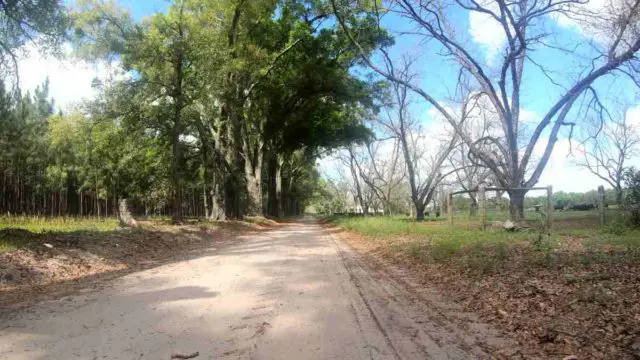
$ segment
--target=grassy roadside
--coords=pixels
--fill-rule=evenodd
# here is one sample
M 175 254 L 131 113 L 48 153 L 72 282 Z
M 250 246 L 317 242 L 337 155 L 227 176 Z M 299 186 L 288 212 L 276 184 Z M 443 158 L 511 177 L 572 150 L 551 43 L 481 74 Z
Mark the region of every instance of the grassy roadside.
M 577 214 L 567 214 L 553 236 L 540 238 L 536 232 L 506 232 L 501 229 L 488 229 L 484 231 L 468 226 L 449 226 L 446 221 L 415 222 L 406 218 L 374 217 L 330 218 L 326 220 L 348 231 L 339 233 L 341 237 L 359 250 L 387 258 L 408 268 L 428 286 L 433 286 L 513 335 L 524 345 L 546 358 L 561 358 L 575 354 L 581 359 L 633 359 L 640 355 L 636 349 L 640 341 L 640 231 L 614 229 L 596 230 L 592 223 Z
M 343 217 L 326 219 L 346 229 L 360 234 L 372 240 L 379 246 L 385 247 L 394 252 L 403 253 L 423 262 L 447 263 L 454 262 L 470 271 L 489 272 L 498 270 L 514 262 L 510 252 L 521 252 L 523 256 L 519 261 L 525 261 L 526 265 L 548 268 L 558 268 L 568 266 L 578 266 L 593 263 L 603 263 L 620 262 L 633 264 L 640 262 L 640 230 L 627 230 L 614 233 L 610 232 L 579 228 L 563 228 L 554 233 L 551 237 L 545 236 L 541 237 L 535 232 L 507 232 L 499 228 L 492 228 L 482 231 L 474 227 L 460 226 L 450 226 L 444 221 L 417 222 L 403 217 Z

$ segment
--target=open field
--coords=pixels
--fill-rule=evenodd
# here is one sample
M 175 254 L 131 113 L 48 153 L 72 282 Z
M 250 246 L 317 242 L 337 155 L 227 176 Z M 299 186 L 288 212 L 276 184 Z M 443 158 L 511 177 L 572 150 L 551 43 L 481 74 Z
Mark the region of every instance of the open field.
M 393 261 L 407 268 L 427 286 L 435 286 L 446 295 L 463 304 L 467 309 L 479 312 L 486 320 L 499 324 L 505 332 L 513 333 L 522 344 L 536 351 L 544 358 L 560 358 L 570 355 L 577 355 L 579 359 L 635 359 L 640 354 L 640 231 L 611 226 L 600 229 L 596 212 L 558 212 L 554 218 L 554 232 L 551 237 L 541 236 L 535 231 L 507 232 L 499 228 L 490 228 L 484 231 L 477 228 L 478 221 L 457 217 L 455 227 L 450 227 L 446 219 L 418 222 L 402 217 L 338 217 L 327 219 L 348 232 L 334 229 L 345 240 L 360 251 Z

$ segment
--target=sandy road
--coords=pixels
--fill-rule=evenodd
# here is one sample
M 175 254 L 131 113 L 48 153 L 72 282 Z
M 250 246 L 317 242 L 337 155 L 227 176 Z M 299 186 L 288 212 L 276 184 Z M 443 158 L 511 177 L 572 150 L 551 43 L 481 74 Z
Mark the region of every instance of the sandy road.
M 0 321 L 0 359 L 170 359 L 171 355 L 199 352 L 197 359 L 452 359 L 491 358 L 487 353 L 486 329 L 463 333 L 439 311 L 430 314 L 430 309 L 420 307 L 401 285 L 363 264 L 360 258 L 316 224 L 300 223 L 245 238 L 241 241 L 204 251 L 197 257 L 128 275 L 114 281 L 104 289 L 41 303 L 30 310 Z

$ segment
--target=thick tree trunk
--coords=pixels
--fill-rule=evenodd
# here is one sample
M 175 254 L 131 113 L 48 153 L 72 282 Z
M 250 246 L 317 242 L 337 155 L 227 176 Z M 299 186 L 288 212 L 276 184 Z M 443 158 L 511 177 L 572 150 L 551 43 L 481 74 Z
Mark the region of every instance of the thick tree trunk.
M 215 171 L 212 175 L 212 181 L 210 190 L 209 195 L 211 200 L 210 205 L 209 220 L 226 220 L 226 201 L 222 175 Z
M 125 226 L 136 227 L 138 222 L 134 219 L 128 206 L 127 199 L 119 199 L 118 204 L 118 218 L 121 226 Z
M 246 185 L 247 203 L 246 213 L 251 216 L 258 216 L 263 214 L 262 181 L 261 183 L 263 156 L 263 143 L 261 139 L 257 140 L 254 144 L 249 143 L 248 134 L 244 134 L 242 141 L 242 151 L 244 166 L 244 172 Z
M 282 163 L 280 159 L 277 160 L 278 165 L 276 170 L 275 179 L 275 190 L 276 200 L 277 216 L 280 217 L 284 216 L 283 202 L 282 193 L 282 172 L 281 174 Z
M 514 221 L 520 221 L 524 220 L 524 198 L 526 194 L 526 190 L 512 190 L 508 191 L 510 202 L 509 211 L 510 209 L 510 219 Z
M 283 216 L 282 185 L 281 167 L 282 165 L 281 157 L 278 155 L 272 155 L 269 160 L 268 169 L 268 215 L 275 217 L 279 217 Z
M 259 169 L 255 174 L 249 173 L 246 174 L 247 196 L 247 215 L 253 216 L 257 216 L 262 215 L 262 196 L 261 177 Z
M 262 172 L 262 159 L 263 155 L 261 150 L 257 150 L 257 153 L 255 154 L 253 159 L 245 158 L 245 176 L 247 200 L 247 207 L 246 211 L 247 215 L 254 216 L 262 215 L 263 210 L 262 201 L 262 184 L 261 180 Z
M 415 205 L 416 213 L 416 220 L 419 221 L 423 221 L 425 218 L 425 208 L 424 204 L 417 204 L 417 203 L 413 205 Z
M 215 190 L 211 190 L 211 207 L 209 215 L 209 220 L 225 220 L 226 218 L 224 200 L 223 202 L 222 194 L 217 194 Z
M 619 184 L 615 189 L 615 200 L 617 205 L 621 205 L 623 201 L 623 191 L 621 186 Z

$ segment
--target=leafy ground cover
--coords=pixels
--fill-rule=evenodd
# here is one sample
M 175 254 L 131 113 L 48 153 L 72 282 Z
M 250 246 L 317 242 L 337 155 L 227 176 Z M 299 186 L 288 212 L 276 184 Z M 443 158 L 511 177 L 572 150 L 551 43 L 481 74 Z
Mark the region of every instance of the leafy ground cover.
M 555 216 L 554 231 L 551 237 L 535 232 L 507 232 L 499 228 L 490 228 L 483 231 L 477 228 L 477 221 L 457 219 L 456 226 L 450 227 L 447 221 L 416 222 L 406 218 L 394 217 L 335 217 L 327 220 L 347 231 L 334 230 L 346 241 L 360 251 L 389 259 L 408 268 L 424 285 L 434 287 L 471 310 L 478 312 L 488 321 L 498 324 L 505 332 L 513 334 L 521 344 L 544 358 L 559 358 L 574 355 L 581 359 L 634 359 L 640 356 L 640 232 L 612 225 L 600 230 L 592 213 L 566 213 Z

